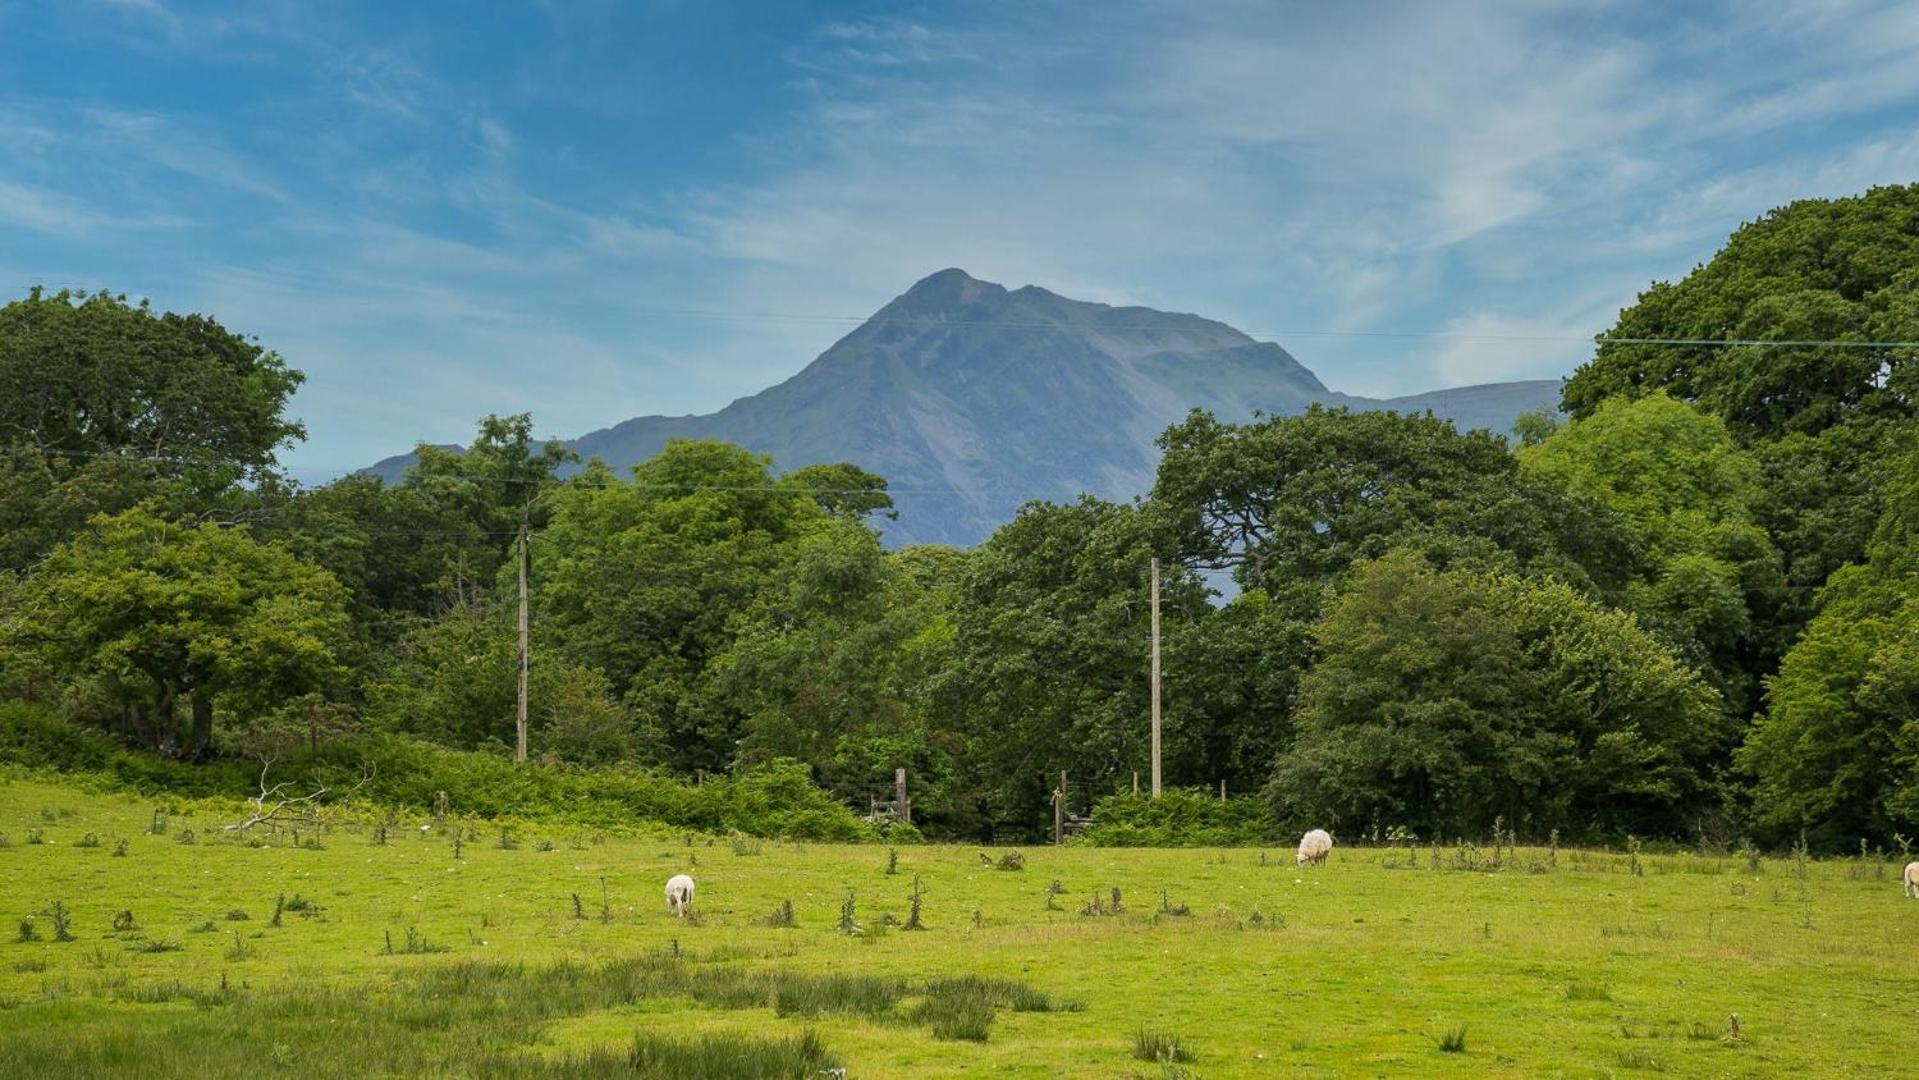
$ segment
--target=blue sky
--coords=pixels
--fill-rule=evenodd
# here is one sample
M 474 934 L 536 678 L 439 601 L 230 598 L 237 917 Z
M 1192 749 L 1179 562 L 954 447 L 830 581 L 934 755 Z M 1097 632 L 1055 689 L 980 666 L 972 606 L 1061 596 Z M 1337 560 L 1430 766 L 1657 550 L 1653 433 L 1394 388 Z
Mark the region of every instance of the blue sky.
M 1707 258 L 1731 228 L 1787 200 L 1919 179 L 1919 5 L 1896 3 L 1149 3 L 445 3 L 207 4 L 181 0 L 0 0 L 0 288 L 14 296 L 34 282 L 126 291 L 254 333 L 310 376 L 294 405 L 312 435 L 288 460 L 311 480 L 428 439 L 463 442 L 482 413 L 531 410 L 547 434 L 574 435 L 638 414 L 706 412 L 794 373 L 860 317 L 934 270 L 957 265 L 991 281 L 1211 315 L 1284 344 L 1335 389 L 1379 394 L 1567 372 L 1635 291 Z

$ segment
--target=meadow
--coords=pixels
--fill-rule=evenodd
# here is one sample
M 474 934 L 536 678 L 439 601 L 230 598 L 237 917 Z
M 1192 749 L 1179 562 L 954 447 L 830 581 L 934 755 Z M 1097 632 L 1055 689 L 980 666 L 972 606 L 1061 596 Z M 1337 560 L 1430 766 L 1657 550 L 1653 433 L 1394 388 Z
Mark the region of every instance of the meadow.
M 0 784 L 0 1076 L 555 1075 L 811 1075 L 840 1067 L 851 1077 L 1895 1075 L 1919 1048 L 1919 903 L 1901 896 L 1894 856 L 1821 860 L 1725 854 L 1341 845 L 1323 868 L 1299 870 L 1282 850 L 833 845 L 714 836 L 365 813 L 320 831 L 228 834 L 240 803 L 165 803 L 17 777 Z M 699 880 L 695 920 L 669 918 L 660 889 L 679 870 Z

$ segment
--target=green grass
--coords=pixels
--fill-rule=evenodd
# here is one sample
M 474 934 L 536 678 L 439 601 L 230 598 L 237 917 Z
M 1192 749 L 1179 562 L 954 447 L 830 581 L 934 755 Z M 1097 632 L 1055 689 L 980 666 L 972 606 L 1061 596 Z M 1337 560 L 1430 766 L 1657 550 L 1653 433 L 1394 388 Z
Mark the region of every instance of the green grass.
M 0 940 L 0 1076 L 256 1077 L 277 1075 L 578 1076 L 807 1076 L 842 1065 L 852 1077 L 1189 1075 L 1177 1063 L 1135 1057 L 1143 1034 L 1202 1051 L 1190 1071 L 1207 1076 L 1317 1076 L 1894 1075 L 1908 1064 L 1919 983 L 1919 904 L 1852 860 L 1812 861 L 1802 883 L 1790 862 L 1641 853 L 1638 877 L 1625 854 L 1520 849 L 1496 872 L 1431 867 L 1427 850 L 1339 848 L 1324 868 L 1302 872 L 1247 849 L 1025 848 L 1026 873 L 1002 873 L 965 846 L 901 846 L 895 875 L 879 847 L 760 841 L 509 822 L 517 847 L 468 842 L 459 861 L 423 811 L 402 815 L 377 845 L 372 820 L 324 833 L 319 851 L 280 838 L 257 848 L 223 831 L 231 806 L 174 804 L 167 834 L 150 834 L 154 803 L 32 781 L 0 781 L 0 833 L 45 832 L 45 842 L 0 848 L 0 917 L 11 930 L 32 915 L 37 941 Z M 661 887 L 680 870 L 699 879 L 699 924 L 667 916 Z M 914 874 L 923 888 L 922 934 L 886 930 L 909 913 Z M 1116 887 L 1130 900 L 1119 914 L 1080 914 Z M 837 916 L 852 892 L 863 934 L 841 934 Z M 58 900 L 76 941 L 56 942 L 48 913 Z M 136 913 L 138 929 L 114 932 L 121 911 Z M 1470 1033 L 1457 1053 L 1441 1049 L 1453 1031 Z M 792 927 L 767 918 L 791 901 Z

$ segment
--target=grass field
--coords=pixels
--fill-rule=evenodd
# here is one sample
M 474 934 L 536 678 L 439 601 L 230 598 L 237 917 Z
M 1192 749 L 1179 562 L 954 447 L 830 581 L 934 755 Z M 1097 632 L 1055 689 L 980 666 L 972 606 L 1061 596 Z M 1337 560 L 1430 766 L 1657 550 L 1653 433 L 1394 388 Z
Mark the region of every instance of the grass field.
M 849 1077 L 1423 1075 L 1546 1077 L 1665 1074 L 1727 1076 L 1909 1075 L 1919 1048 L 1919 902 L 1903 899 L 1892 862 L 1796 861 L 1518 849 L 1495 870 L 1458 868 L 1460 851 L 1339 848 L 1324 868 L 1299 872 L 1284 851 L 1024 848 L 1024 870 L 988 868 L 972 846 L 902 847 L 890 875 L 887 849 L 664 835 L 608 837 L 554 828 L 476 826 L 456 860 L 451 835 L 402 818 L 381 846 L 365 822 L 254 848 L 219 831 L 238 814 L 202 804 L 151 834 L 155 804 L 18 779 L 0 785 L 0 1076 L 538 1075 L 771 1075 L 841 1066 Z M 684 869 L 699 879 L 697 925 L 668 918 L 660 891 L 667 875 Z M 921 882 L 923 932 L 885 926 L 908 918 L 915 874 Z M 54 901 L 66 909 L 72 941 L 55 941 Z M 837 926 L 849 892 L 858 936 Z M 796 927 L 765 925 L 790 900 Z M 16 942 L 15 926 L 32 914 L 30 941 Z

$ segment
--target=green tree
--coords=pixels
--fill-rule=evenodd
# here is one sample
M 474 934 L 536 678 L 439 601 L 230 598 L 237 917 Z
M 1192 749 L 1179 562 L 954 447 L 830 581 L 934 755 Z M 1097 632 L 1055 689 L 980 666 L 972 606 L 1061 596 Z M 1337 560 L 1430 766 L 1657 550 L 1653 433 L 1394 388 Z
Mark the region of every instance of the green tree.
M 775 483 L 769 458 L 721 443 L 675 439 L 659 456 L 635 467 L 629 484 L 596 465 L 551 496 L 551 521 L 534 538 L 537 619 L 570 660 L 604 672 L 617 696 L 641 719 L 648 742 L 681 772 L 723 770 L 734 758 L 744 727 L 743 716 L 714 695 L 712 664 L 731 648 L 740 631 L 739 616 L 788 579 L 801 535 L 829 516 L 804 489 Z
M 1765 496 L 1760 469 L 1752 457 L 1736 445 L 1723 422 L 1659 391 L 1639 399 L 1614 398 L 1518 454 L 1524 471 L 1562 489 L 1601 502 L 1625 521 L 1639 558 L 1625 602 L 1652 631 L 1711 676 L 1735 715 L 1749 714 L 1758 679 L 1774 667 L 1780 648 L 1774 625 L 1785 592 L 1778 556 L 1755 515 Z
M 875 515 L 894 521 L 898 515 L 887 489 L 888 485 L 885 478 L 847 463 L 807 465 L 782 477 L 781 483 L 807 490 L 819 505 L 830 514 L 863 523 Z
M 1355 830 L 1375 825 L 1410 827 L 1425 836 L 1484 835 L 1497 815 L 1533 834 L 1556 828 L 1576 836 L 1684 833 L 1691 814 L 1712 809 L 1715 791 L 1710 766 L 1730 737 L 1713 691 L 1627 616 L 1597 606 L 1562 583 L 1468 569 L 1437 570 L 1415 552 L 1399 551 L 1358 565 L 1314 631 L 1319 659 L 1302 681 L 1295 742 L 1280 755 L 1268 792 L 1278 814 L 1291 822 Z
M 1050 817 L 1049 791 L 1063 768 L 1078 791 L 1105 794 L 1128 784 L 1131 772 L 1147 770 L 1149 760 L 1148 577 L 1156 537 L 1147 514 L 1087 497 L 1072 505 L 1032 503 L 967 556 L 954 622 L 952 656 L 934 685 L 936 706 L 967 740 L 954 798 L 954 817 L 966 829 L 1032 831 Z M 1163 616 L 1169 625 L 1195 619 L 1208 610 L 1205 588 L 1193 573 L 1169 562 L 1163 581 Z
M 908 768 L 914 778 L 915 799 L 922 821 L 941 814 L 950 767 L 946 741 L 928 725 L 920 687 L 941 659 L 952 631 L 936 595 L 919 587 L 894 556 L 886 555 L 871 529 L 836 519 L 809 527 L 799 538 L 786 587 L 769 589 L 738 621 L 738 638 L 714 663 L 715 695 L 746 718 L 739 760 L 755 763 L 785 757 L 810 762 L 822 783 L 845 790 L 890 781 L 894 768 Z
M 145 502 L 174 515 L 210 509 L 232 493 L 235 480 L 270 483 L 278 450 L 305 435 L 301 425 L 284 417 L 285 405 L 304 377 L 278 356 L 205 316 L 162 313 L 112 294 L 65 291 L 49 294 L 38 288 L 0 309 L 0 569 L 22 569 L 79 530 L 96 513 L 116 513 Z
M 535 441 L 530 413 L 503 416 L 489 415 L 480 421 L 474 441 L 462 451 L 421 443 L 415 448 L 416 462 L 405 473 L 400 487 L 424 498 L 434 508 L 435 528 L 456 524 L 467 533 L 450 552 L 453 561 L 443 568 L 438 586 L 463 602 L 473 598 L 475 590 L 489 585 L 508 560 L 522 526 L 536 530 L 546 523 L 549 511 L 546 496 L 556 488 L 559 469 L 578 461 L 578 456 L 557 440 Z
M 1329 586 L 1354 560 L 1379 556 L 1394 547 L 1416 542 L 1445 558 L 1495 562 L 1559 575 L 1601 592 L 1616 589 L 1630 557 L 1620 524 L 1604 508 L 1521 474 L 1503 439 L 1478 430 L 1461 435 L 1448 420 L 1383 412 L 1353 412 L 1316 406 L 1305 413 L 1231 426 L 1198 411 L 1160 437 L 1164 452 L 1151 502 L 1172 547 L 1211 567 L 1233 567 L 1242 586 L 1283 588 L 1300 581 Z
M 1774 496 L 1759 508 L 1763 523 L 1783 552 L 1790 581 L 1815 587 L 1841 565 L 1860 560 L 1875 521 L 1888 432 L 1911 418 L 1919 377 L 1909 347 L 1861 347 L 1864 343 L 1919 341 L 1919 186 L 1887 186 L 1854 197 L 1795 201 L 1739 228 L 1715 256 L 1678 283 L 1655 282 L 1602 338 L 1594 357 L 1567 381 L 1562 405 L 1576 417 L 1591 416 L 1607 398 L 1663 390 L 1724 420 L 1736 439 L 1755 450 Z M 1765 342 L 1753 345 L 1690 344 L 1728 340 Z
M 1759 823 L 1781 839 L 1804 829 L 1823 847 L 1848 849 L 1862 836 L 1883 842 L 1899 831 L 1910 837 L 1919 826 L 1919 452 L 1907 451 L 1891 469 L 1884 512 L 1869 547 L 1867 562 L 1837 571 L 1823 592 L 1820 610 L 1767 685 L 1768 710 L 1753 726 L 1738 754 L 1739 764 L 1754 776 L 1753 809 Z
M 213 742 L 217 703 L 243 724 L 302 694 L 330 687 L 341 673 L 336 652 L 347 631 L 344 590 L 326 571 L 297 560 L 283 545 L 259 542 L 243 527 L 177 525 L 139 509 L 96 518 L 70 542 L 54 550 L 23 584 L 8 623 L 9 647 L 30 650 L 71 687 L 93 689 L 112 704 L 127 733 L 150 748 L 203 757 Z M 177 715 L 183 701 L 189 706 L 189 724 L 180 729 Z
M 436 618 L 416 619 L 400 639 L 386 668 L 366 686 L 368 723 L 377 729 L 404 733 L 454 748 L 508 747 L 515 739 L 517 688 L 517 634 L 512 606 L 478 600 L 454 606 Z M 529 680 L 531 754 L 590 765 L 631 759 L 639 754 L 637 724 L 614 696 L 604 674 L 567 661 L 540 636 L 535 637 Z

